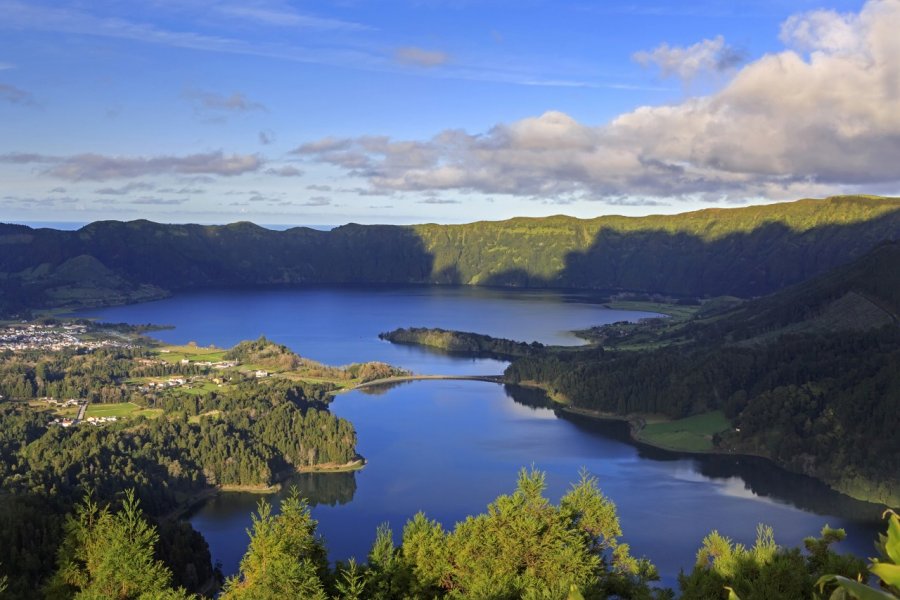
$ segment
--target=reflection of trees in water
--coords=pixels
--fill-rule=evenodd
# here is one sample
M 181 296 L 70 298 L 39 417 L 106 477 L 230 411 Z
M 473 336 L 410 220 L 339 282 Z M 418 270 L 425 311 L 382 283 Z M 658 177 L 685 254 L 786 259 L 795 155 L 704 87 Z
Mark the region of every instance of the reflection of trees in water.
M 700 473 L 713 479 L 724 479 L 738 477 L 743 481 L 748 489 L 758 496 L 789 503 L 805 511 L 820 514 L 833 515 L 850 520 L 878 523 L 883 508 L 878 505 L 861 501 L 839 493 L 830 488 L 822 482 L 810 477 L 785 471 L 763 458 L 707 455 L 695 458 Z
M 748 490 L 757 496 L 793 506 L 807 512 L 823 515 L 830 515 L 861 523 L 879 524 L 882 507 L 855 499 L 835 491 L 819 480 L 807 476 L 786 471 L 767 459 L 757 457 L 720 455 L 700 455 L 668 451 L 636 442 L 630 438 L 629 425 L 625 422 L 597 420 L 556 410 L 557 417 L 566 419 L 582 430 L 626 443 L 636 447 L 641 458 L 665 462 L 689 459 L 695 463 L 697 471 L 703 476 L 716 480 L 739 478 Z M 522 404 L 526 404 L 507 389 L 510 397 Z
M 504 390 L 507 396 L 516 403 L 534 409 L 553 409 L 553 403 L 542 389 L 511 385 L 504 385 Z
M 352 501 L 356 491 L 355 471 L 347 472 L 317 473 L 301 473 L 291 477 L 285 484 L 284 489 L 289 490 L 293 485 L 298 488 L 302 497 L 306 498 L 310 506 L 324 505 L 333 506 L 346 504 Z
M 367 395 L 380 396 L 385 394 L 391 390 L 401 386 L 413 383 L 414 380 L 404 380 L 400 381 L 391 382 L 373 385 L 369 385 L 359 388 L 357 391 Z

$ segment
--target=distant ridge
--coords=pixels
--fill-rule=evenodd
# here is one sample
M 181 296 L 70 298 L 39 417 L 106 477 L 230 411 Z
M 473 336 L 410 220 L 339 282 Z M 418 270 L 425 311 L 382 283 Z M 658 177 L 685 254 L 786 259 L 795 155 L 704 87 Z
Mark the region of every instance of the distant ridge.
M 879 243 L 900 239 L 900 199 L 864 196 L 844 196 L 825 199 L 726 209 L 715 208 L 669 216 L 576 218 L 560 216 L 452 225 L 389 226 L 348 224 L 326 232 L 304 227 L 275 231 L 246 222 L 217 226 L 156 224 L 146 220 L 94 222 L 76 231 L 34 229 L 19 225 L 0 225 L 0 303 L 7 312 L 30 307 L 100 303 L 111 289 L 110 301 L 119 302 L 182 290 L 216 286 L 286 285 L 312 283 L 457 284 L 544 288 L 548 287 L 661 293 L 676 296 L 760 296 L 802 281 L 862 255 Z M 65 263 L 81 256 L 80 268 L 87 271 L 78 295 L 65 289 L 73 283 L 57 272 Z M 103 281 L 106 292 L 89 292 L 93 280 Z

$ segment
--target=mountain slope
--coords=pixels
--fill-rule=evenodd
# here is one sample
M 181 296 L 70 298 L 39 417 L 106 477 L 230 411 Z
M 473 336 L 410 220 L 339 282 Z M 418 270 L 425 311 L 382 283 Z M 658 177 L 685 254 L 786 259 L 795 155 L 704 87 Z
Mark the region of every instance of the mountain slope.
M 750 302 L 714 317 L 699 318 L 676 332 L 677 339 L 659 340 L 673 344 L 650 350 L 561 357 L 550 355 L 519 360 L 510 365 L 505 376 L 510 383 L 535 382 L 578 407 L 623 415 L 653 413 L 676 419 L 722 409 L 734 427 L 713 438 L 718 451 L 764 455 L 786 468 L 822 479 L 837 489 L 854 496 L 891 505 L 900 505 L 900 326 L 896 320 L 900 300 L 900 243 L 880 245 L 864 257 L 812 280 Z
M 526 218 L 458 225 L 379 226 L 346 225 L 327 232 L 306 228 L 272 231 L 246 222 L 223 226 L 165 225 L 143 221 L 94 223 L 73 232 L 0 224 L 0 304 L 52 305 L 68 295 L 59 281 L 38 274 L 50 274 L 72 258 L 90 257 L 120 280 L 120 296 L 148 286 L 170 291 L 203 287 L 321 283 L 425 283 L 617 290 L 660 293 L 681 296 L 759 296 L 801 281 L 857 257 L 883 241 L 900 240 L 900 198 L 838 197 L 732 209 L 710 209 L 677 215 L 634 218 L 609 216 L 584 221 L 568 217 Z

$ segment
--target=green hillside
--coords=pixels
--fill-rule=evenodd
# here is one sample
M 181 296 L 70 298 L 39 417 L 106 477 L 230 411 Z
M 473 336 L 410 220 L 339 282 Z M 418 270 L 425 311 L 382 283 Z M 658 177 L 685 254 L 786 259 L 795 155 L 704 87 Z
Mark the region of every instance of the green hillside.
M 722 410 L 732 426 L 710 439 L 717 451 L 764 455 L 791 470 L 816 476 L 849 495 L 892 505 L 900 502 L 900 342 L 897 314 L 900 306 L 900 243 L 884 244 L 850 264 L 809 281 L 718 314 L 696 317 L 685 325 L 660 330 L 655 349 L 597 352 L 561 356 L 550 354 L 518 360 L 507 369 L 508 382 L 536 382 L 558 398 L 565 398 L 576 407 L 621 415 L 655 414 L 677 419 Z
M 310 283 L 416 283 L 548 287 L 660 293 L 672 296 L 705 297 L 728 295 L 743 297 L 759 296 L 805 280 L 862 255 L 881 242 L 900 239 L 900 198 L 855 196 L 729 209 L 710 209 L 677 215 L 634 218 L 611 216 L 582 220 L 568 217 L 526 218 L 458 225 L 376 226 L 346 225 L 327 232 L 302 227 L 276 232 L 248 223 L 214 226 L 157 224 L 146 221 L 100 221 L 73 232 L 0 224 L 0 307 L 7 312 L 37 307 L 140 300 L 178 290 L 215 286 L 287 285 Z M 88 274 L 73 281 L 72 272 Z

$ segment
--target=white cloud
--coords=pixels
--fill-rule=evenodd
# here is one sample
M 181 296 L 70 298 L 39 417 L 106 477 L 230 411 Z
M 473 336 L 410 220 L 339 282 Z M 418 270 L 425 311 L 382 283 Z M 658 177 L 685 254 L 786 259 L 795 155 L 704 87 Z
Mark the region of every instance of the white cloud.
M 46 166 L 43 172 L 47 175 L 71 181 L 92 180 L 96 181 L 133 178 L 150 175 L 169 174 L 234 176 L 259 170 L 264 162 L 258 155 L 242 155 L 238 154 L 226 155 L 221 151 L 178 156 L 127 157 L 109 156 L 88 153 L 64 157 L 19 153 L 0 155 L 0 162 L 16 164 L 41 164 Z
M 783 36 L 791 45 L 782 52 L 766 55 L 739 69 L 720 92 L 671 105 L 639 108 L 602 125 L 583 124 L 555 110 L 476 134 L 447 129 L 425 141 L 397 141 L 375 136 L 346 139 L 328 138 L 300 146 L 295 153 L 332 165 L 368 181 L 371 191 L 459 190 L 547 198 L 679 197 L 723 201 L 760 197 L 776 198 L 833 193 L 865 186 L 900 186 L 900 38 L 900 0 L 870 0 L 856 16 L 817 11 L 797 15 L 786 22 Z
M 721 35 L 711 39 L 706 39 L 688 47 L 671 46 L 665 43 L 650 51 L 644 51 L 638 52 L 633 55 L 634 60 L 645 67 L 656 65 L 660 70 L 663 77 L 675 76 L 686 81 L 692 80 L 703 72 L 722 72 L 734 68 L 743 61 L 743 54 L 734 48 L 725 44 L 725 39 Z
M 788 18 L 783 24 L 781 30 L 781 40 L 787 45 L 803 51 L 823 51 L 833 53 L 857 53 L 864 49 L 861 45 L 860 37 L 857 33 L 860 26 L 860 19 L 858 15 L 852 14 L 843 15 L 829 10 L 817 10 Z
M 288 164 L 284 166 L 270 168 L 265 171 L 266 174 L 273 175 L 280 177 L 298 177 L 304 175 L 304 171 Z

